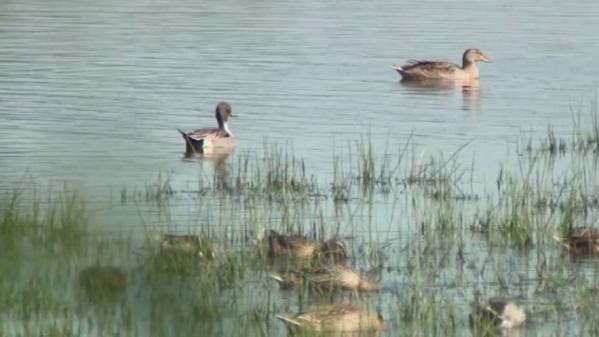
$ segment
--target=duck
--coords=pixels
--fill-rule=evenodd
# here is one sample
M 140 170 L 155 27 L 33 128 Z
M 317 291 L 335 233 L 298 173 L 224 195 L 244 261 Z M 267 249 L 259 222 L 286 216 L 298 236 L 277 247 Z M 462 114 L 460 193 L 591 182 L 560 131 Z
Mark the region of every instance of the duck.
M 523 325 L 526 320 L 526 314 L 523 309 L 513 302 L 501 300 L 490 300 L 487 304 L 481 305 L 469 316 L 469 319 L 471 326 L 480 326 L 480 324 L 485 324 L 482 326 L 489 324 L 495 327 L 503 329 L 511 329 Z
M 322 263 L 328 263 L 326 262 L 337 263 L 344 262 L 348 256 L 347 252 L 347 248 L 343 242 L 335 238 L 333 238 L 328 240 L 321 243 L 318 248 L 315 254 L 314 258 L 318 261 Z
M 216 117 L 218 127 L 198 129 L 188 133 L 178 129 L 185 140 L 186 146 L 186 155 L 189 156 L 200 154 L 210 153 L 216 148 L 233 148 L 235 145 L 235 138 L 228 126 L 228 121 L 229 117 L 235 117 L 232 113 L 232 109 L 229 103 L 225 102 L 221 102 L 217 104 L 215 111 L 215 119 Z
M 379 286 L 362 274 L 348 267 L 340 265 L 332 265 L 328 266 L 321 266 L 304 269 L 300 272 L 290 271 L 283 273 L 270 275 L 273 279 L 277 281 L 282 289 L 289 289 L 303 282 L 320 290 L 331 289 L 340 289 L 364 292 L 375 292 L 379 291 Z
M 161 252 L 189 254 L 192 255 L 197 255 L 198 257 L 213 258 L 214 254 L 203 238 L 198 235 L 184 235 L 166 234 L 162 233 L 156 235 L 155 240 L 158 242 Z
M 450 62 L 440 61 L 418 60 L 410 60 L 406 65 L 393 65 L 392 67 L 401 75 L 403 80 L 427 80 L 431 79 L 442 80 L 473 80 L 479 78 L 479 71 L 475 62 L 490 62 L 490 59 L 483 54 L 479 49 L 475 48 L 465 50 L 463 57 L 462 66 Z
M 382 315 L 364 311 L 355 305 L 349 304 L 338 304 L 326 306 L 310 311 L 299 314 L 294 316 L 281 314 L 277 314 L 275 317 L 284 322 L 290 331 L 302 330 L 316 332 L 355 332 L 379 330 L 384 327 L 384 321 Z
M 332 239 L 323 243 L 318 241 L 309 239 L 302 235 L 284 235 L 272 230 L 268 230 L 265 234 L 261 241 L 267 247 L 267 254 L 269 258 L 286 257 L 296 259 L 336 259 L 341 260 L 347 257 L 347 251 L 344 244 L 338 240 Z
M 597 228 L 585 226 L 577 226 L 569 229 L 567 235 L 564 237 L 554 236 L 554 239 L 569 250 L 572 254 L 589 255 L 599 255 L 599 229 Z

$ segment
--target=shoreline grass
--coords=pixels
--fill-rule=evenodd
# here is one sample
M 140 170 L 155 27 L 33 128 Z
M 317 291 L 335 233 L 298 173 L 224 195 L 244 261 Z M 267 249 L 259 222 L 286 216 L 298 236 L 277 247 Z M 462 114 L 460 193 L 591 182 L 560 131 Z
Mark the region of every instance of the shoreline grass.
M 243 153 L 230 162 L 218 164 L 214 178 L 197 182 L 198 189 L 191 192 L 177 185 L 170 175 L 158 175 L 157 180 L 139 189 L 124 188 L 120 191 L 120 207 L 134 207 L 143 225 L 122 230 L 117 241 L 91 213 L 84 194 L 65 186 L 62 190 L 49 191 L 45 199 L 36 187 L 20 189 L 0 200 L 0 336 L 36 334 L 57 336 L 118 334 L 124 336 L 150 335 L 150 331 L 159 331 L 161 335 L 253 336 L 280 335 L 286 330 L 272 318 L 277 312 L 297 312 L 306 307 L 340 300 L 328 293 L 316 299 L 305 293 L 280 291 L 267 276 L 276 266 L 259 254 L 256 242 L 261 229 L 276 229 L 287 234 L 302 234 L 319 240 L 336 237 L 348 245 L 350 265 L 381 280 L 381 293 L 371 296 L 341 295 L 342 301 L 356 301 L 380 310 L 389 326 L 407 336 L 464 335 L 470 332 L 467 322 L 471 303 L 478 291 L 488 297 L 501 295 L 522 301 L 535 320 L 549 324 L 557 335 L 575 334 L 585 336 L 595 333 L 599 317 L 592 298 L 597 290 L 599 263 L 593 258 L 573 259 L 552 236 L 567 233 L 572 226 L 595 225 L 599 214 L 594 143 L 585 139 L 588 151 L 571 151 L 577 147 L 564 146 L 551 128 L 539 147 L 533 146 L 514 166 L 499 165 L 493 188 L 483 190 L 472 188 L 474 162 L 468 167 L 459 159 L 468 143 L 450 155 L 417 156 L 411 140 L 395 150 L 376 151 L 369 141 L 356 142 L 345 153 L 334 156 L 330 179 L 319 180 L 307 170 L 304 161 L 284 148 L 265 146 L 263 153 Z M 214 260 L 189 255 L 168 255 L 153 248 L 147 238 L 156 233 L 200 234 L 215 253 Z M 190 210 L 184 217 L 172 210 L 182 199 Z M 103 286 L 115 294 L 98 301 L 93 296 Z M 543 336 L 548 333 L 541 327 L 526 327 L 531 335 Z M 563 144 L 574 144 L 585 138 L 577 134 Z M 143 239 L 133 238 L 135 231 L 144 232 Z M 80 297 L 81 293 L 91 292 L 92 296 Z

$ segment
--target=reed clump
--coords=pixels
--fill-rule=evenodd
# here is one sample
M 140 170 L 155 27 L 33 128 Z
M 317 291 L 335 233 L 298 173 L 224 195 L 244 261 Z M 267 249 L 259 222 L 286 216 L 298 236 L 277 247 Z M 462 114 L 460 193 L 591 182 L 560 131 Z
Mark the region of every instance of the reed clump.
M 43 202 L 36 193 L 26 198 L 23 191 L 14 191 L 9 198 L 2 206 L 0 210 L 0 238 L 7 247 L 13 247 L 25 241 L 38 248 L 51 247 L 63 249 L 79 249 L 87 229 L 89 219 L 83 199 L 77 192 L 71 191 L 65 188 L 62 192 L 54 194 L 50 191 L 48 199 Z

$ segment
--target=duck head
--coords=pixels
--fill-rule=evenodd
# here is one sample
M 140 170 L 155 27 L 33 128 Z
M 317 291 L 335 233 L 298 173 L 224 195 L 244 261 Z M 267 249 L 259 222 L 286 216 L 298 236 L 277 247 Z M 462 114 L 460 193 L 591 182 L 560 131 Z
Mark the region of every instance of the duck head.
M 228 130 L 227 122 L 229 117 L 235 117 L 232 113 L 232 109 L 230 105 L 226 102 L 220 102 L 217 106 L 215 111 L 215 115 L 218 123 L 218 127 L 225 130 L 230 136 L 233 136 L 229 129 Z
M 463 55 L 463 65 L 471 64 L 477 62 L 481 61 L 484 62 L 490 62 L 490 59 L 485 56 L 479 49 L 475 48 L 471 48 L 466 50 Z

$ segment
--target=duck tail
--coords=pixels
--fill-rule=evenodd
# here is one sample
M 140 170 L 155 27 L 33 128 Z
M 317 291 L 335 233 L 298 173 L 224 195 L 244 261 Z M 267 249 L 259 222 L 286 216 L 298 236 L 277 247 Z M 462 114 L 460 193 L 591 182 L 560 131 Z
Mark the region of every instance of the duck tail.
M 392 65 L 391 67 L 395 70 L 401 75 L 404 76 L 406 72 L 405 69 L 401 68 L 403 67 L 399 65 Z
M 193 155 L 198 153 L 202 153 L 203 145 L 203 140 L 201 139 L 195 139 L 191 137 L 186 133 L 180 129 L 177 129 L 185 140 L 186 144 L 186 155 Z
M 284 315 L 275 315 L 275 317 L 281 320 L 286 324 L 289 326 L 292 326 L 301 327 L 301 326 L 300 322 L 288 316 Z

